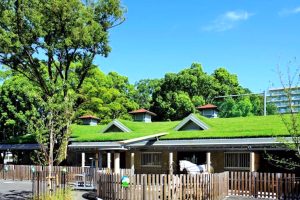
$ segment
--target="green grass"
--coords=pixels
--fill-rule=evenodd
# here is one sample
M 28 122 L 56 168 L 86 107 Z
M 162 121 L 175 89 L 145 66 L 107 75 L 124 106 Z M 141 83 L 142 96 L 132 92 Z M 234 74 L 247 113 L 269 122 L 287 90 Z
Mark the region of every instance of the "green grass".
M 43 194 L 39 196 L 35 196 L 34 195 L 33 200 L 40 200 L 38 199 L 47 200 L 70 200 L 74 199 L 72 195 L 72 190 L 69 188 L 65 189 L 66 190 L 62 189 L 57 189 L 55 193 L 51 194 L 45 193 L 47 194 Z
M 254 137 L 282 136 L 287 135 L 287 130 L 283 123 L 280 115 L 275 115 L 271 116 L 256 116 L 250 117 L 228 118 L 222 118 L 210 119 L 200 116 L 197 117 L 204 122 L 210 127 L 208 130 L 200 131 L 175 131 L 173 130 L 181 121 L 167 122 L 155 122 L 151 123 L 135 122 L 119 120 L 125 125 L 133 131 L 129 133 L 120 132 L 116 133 L 101 133 L 101 130 L 105 127 L 104 125 L 96 126 L 72 125 L 72 138 L 76 141 L 114 141 L 130 139 L 158 133 L 166 132 L 170 133 L 167 135 L 160 138 L 163 139 L 182 139 L 205 138 L 231 138 Z
M 167 135 L 160 139 L 183 139 L 183 138 L 187 139 L 198 138 L 231 138 L 238 137 L 242 138 L 243 137 L 258 137 L 281 136 L 288 135 L 286 127 L 284 125 L 280 115 L 274 115 L 272 116 L 258 116 L 248 117 L 226 118 L 222 118 L 208 119 L 203 117 L 199 117 L 202 121 L 206 123 L 210 128 L 208 130 L 200 131 L 172 131 Z
M 133 122 L 131 121 L 119 120 L 127 127 L 132 130 L 132 132 L 126 133 L 122 132 L 108 133 L 104 133 L 100 132 L 104 129 L 105 125 L 96 126 L 74 125 L 73 124 L 71 128 L 72 130 L 72 139 L 76 141 L 113 141 L 130 139 L 164 132 L 169 132 L 180 122 L 155 122 L 151 123 Z

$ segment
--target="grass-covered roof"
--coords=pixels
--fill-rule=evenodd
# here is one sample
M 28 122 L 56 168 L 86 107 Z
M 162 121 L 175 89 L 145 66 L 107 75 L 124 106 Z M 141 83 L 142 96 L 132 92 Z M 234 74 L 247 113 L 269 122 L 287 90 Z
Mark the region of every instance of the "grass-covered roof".
M 209 126 L 209 130 L 189 131 L 174 131 L 174 129 L 181 121 L 163 122 L 151 122 L 153 123 L 136 122 L 121 120 L 120 121 L 132 131 L 128 133 L 124 132 L 108 133 L 102 133 L 101 131 L 106 125 L 93 126 L 79 125 L 72 125 L 72 138 L 76 141 L 114 141 L 130 139 L 164 132 L 170 133 L 160 138 L 161 139 L 185 139 L 208 138 L 232 138 L 255 137 L 284 136 L 284 135 L 289 135 L 280 115 L 264 116 L 241 117 L 235 118 L 207 118 L 197 115 L 198 118 Z

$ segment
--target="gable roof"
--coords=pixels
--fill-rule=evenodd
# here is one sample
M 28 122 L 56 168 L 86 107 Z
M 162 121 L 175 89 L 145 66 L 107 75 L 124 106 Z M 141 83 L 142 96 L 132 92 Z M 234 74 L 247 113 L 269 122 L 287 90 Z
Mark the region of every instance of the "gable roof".
M 78 118 L 81 119 L 93 119 L 100 120 L 100 119 L 94 116 L 90 115 L 85 115 Z
M 119 121 L 116 119 L 114 120 L 107 125 L 102 131 L 102 133 L 103 133 L 107 132 L 110 128 L 114 126 L 121 130 L 123 132 L 131 132 L 131 130 Z
M 201 121 L 192 113 L 190 115 L 185 118 L 176 126 L 174 130 L 178 131 L 182 128 L 188 123 L 191 121 L 198 126 L 203 130 L 207 130 L 209 128 L 205 123 Z
M 196 108 L 200 110 L 211 109 L 218 109 L 216 105 L 210 104 L 205 104 L 207 105 L 199 106 Z
M 140 109 L 129 112 L 129 114 L 134 114 L 145 113 L 149 114 L 153 116 L 156 116 L 156 114 L 150 111 L 143 108 L 141 109 Z

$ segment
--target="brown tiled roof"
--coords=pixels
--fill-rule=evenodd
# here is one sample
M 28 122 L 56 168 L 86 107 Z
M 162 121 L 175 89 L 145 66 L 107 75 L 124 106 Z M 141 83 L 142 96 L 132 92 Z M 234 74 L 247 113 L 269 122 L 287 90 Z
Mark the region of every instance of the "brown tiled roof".
M 129 114 L 134 114 L 143 113 L 147 113 L 151 115 L 156 116 L 156 114 L 152 112 L 142 108 L 143 109 L 140 109 L 129 112 Z
M 90 115 L 85 115 L 78 118 L 81 119 L 95 119 L 100 120 L 100 119 L 94 116 Z
M 199 106 L 196 108 L 200 110 L 211 109 L 218 109 L 216 105 L 210 104 L 205 104 L 207 105 Z

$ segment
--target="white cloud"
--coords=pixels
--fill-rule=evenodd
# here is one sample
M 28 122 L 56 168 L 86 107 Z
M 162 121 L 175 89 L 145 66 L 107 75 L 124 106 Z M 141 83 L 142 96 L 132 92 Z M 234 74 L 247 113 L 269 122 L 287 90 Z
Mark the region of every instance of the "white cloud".
M 300 6 L 295 8 L 289 9 L 285 9 L 281 10 L 278 14 L 281 16 L 292 15 L 292 14 L 296 14 L 300 13 Z
M 246 11 L 229 11 L 220 16 L 211 23 L 210 25 L 203 27 L 203 30 L 208 31 L 214 31 L 218 32 L 230 30 L 231 29 L 238 25 L 241 21 L 245 21 L 249 19 L 253 14 Z

